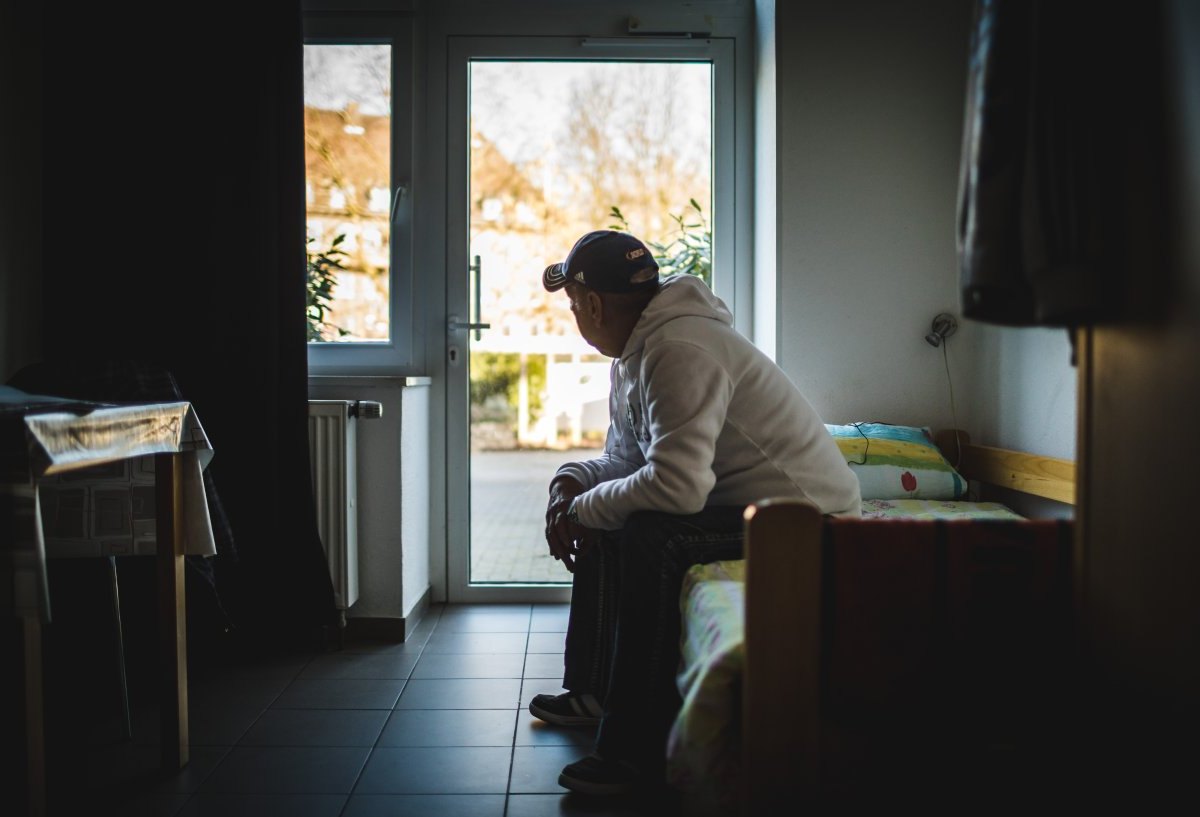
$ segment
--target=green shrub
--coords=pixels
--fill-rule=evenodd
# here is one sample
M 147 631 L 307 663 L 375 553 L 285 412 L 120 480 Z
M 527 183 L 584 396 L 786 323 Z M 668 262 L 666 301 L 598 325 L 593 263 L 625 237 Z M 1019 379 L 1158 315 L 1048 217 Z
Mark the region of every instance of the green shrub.
M 472 353 L 470 360 L 470 398 L 473 417 L 487 412 L 486 406 L 496 406 L 495 397 L 503 397 L 510 413 L 508 420 L 515 423 L 518 403 L 518 387 L 520 375 L 520 356 L 515 353 Z M 546 361 L 544 355 L 527 356 L 527 368 L 530 420 L 536 420 L 542 408 L 542 394 L 546 381 Z
M 712 249 L 712 232 L 697 201 L 693 198 L 688 200 L 695 214 L 668 215 L 675 222 L 677 235 L 665 244 L 651 241 L 646 242 L 659 266 L 660 275 L 687 274 L 698 277 L 711 287 Z M 626 218 L 617 206 L 612 206 L 610 214 L 617 222 L 610 228 L 633 233 Z M 688 223 L 687 218 L 698 219 L 693 223 Z
M 345 239 L 345 234 L 336 236 L 327 250 L 315 252 L 311 247 L 315 239 L 311 237 L 306 239 L 307 270 L 307 299 L 306 303 L 307 337 L 308 342 L 322 342 L 345 336 L 349 332 L 327 321 L 326 314 L 332 307 L 333 295 L 338 270 L 345 270 L 341 260 L 347 254 L 338 247 Z

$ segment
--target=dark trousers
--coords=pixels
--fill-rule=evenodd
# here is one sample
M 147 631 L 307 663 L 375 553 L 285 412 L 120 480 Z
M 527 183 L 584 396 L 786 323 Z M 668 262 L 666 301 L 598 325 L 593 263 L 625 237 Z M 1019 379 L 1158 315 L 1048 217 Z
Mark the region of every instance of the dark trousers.
M 659 774 L 664 766 L 666 738 L 681 702 L 675 682 L 680 656 L 680 592 L 684 573 L 692 565 L 742 557 L 743 507 L 708 507 L 696 515 L 680 516 L 654 512 L 632 514 L 623 529 L 605 533 L 601 541 L 577 559 L 566 643 L 564 688 L 577 693 L 591 692 L 603 705 L 605 713 L 597 736 L 596 751 L 606 758 L 627 760 L 649 773 Z

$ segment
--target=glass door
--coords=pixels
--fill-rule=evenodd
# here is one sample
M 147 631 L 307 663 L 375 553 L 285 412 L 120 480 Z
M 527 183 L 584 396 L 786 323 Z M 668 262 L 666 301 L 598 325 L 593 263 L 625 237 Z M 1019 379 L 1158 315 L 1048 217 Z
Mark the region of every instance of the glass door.
M 607 41 L 469 39 L 456 40 L 450 54 L 451 122 L 450 156 L 460 175 L 451 172 L 447 335 L 449 428 L 448 579 L 451 600 L 544 600 L 566 598 L 571 575 L 548 554 L 543 532 L 547 485 L 561 463 L 597 456 L 606 436 L 609 362 L 580 339 L 563 293 L 545 293 L 540 281 L 544 266 L 562 260 L 578 236 L 597 228 L 624 229 L 648 242 L 665 271 L 675 268 L 721 283 L 722 208 L 717 201 L 719 153 L 714 150 L 720 41 L 637 43 L 636 50 Z

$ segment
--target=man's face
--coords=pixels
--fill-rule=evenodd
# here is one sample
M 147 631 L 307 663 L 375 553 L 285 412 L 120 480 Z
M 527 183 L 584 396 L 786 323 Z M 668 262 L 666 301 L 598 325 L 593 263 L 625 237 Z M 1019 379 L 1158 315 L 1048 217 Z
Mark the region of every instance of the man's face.
M 589 300 L 590 290 L 577 284 L 571 283 L 562 290 L 566 293 L 570 303 L 569 307 L 575 319 L 580 334 L 589 345 L 606 355 L 613 356 L 612 351 L 605 351 L 603 334 L 594 318 L 594 304 Z

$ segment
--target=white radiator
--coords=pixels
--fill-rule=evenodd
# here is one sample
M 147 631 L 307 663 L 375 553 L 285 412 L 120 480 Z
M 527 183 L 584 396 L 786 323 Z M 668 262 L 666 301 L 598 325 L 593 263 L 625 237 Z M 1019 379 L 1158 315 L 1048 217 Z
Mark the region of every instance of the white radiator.
M 319 534 L 325 550 L 335 593 L 335 602 L 344 620 L 345 611 L 358 599 L 357 434 L 357 419 L 381 417 L 381 403 L 366 401 L 332 400 L 309 400 L 308 405 L 308 428 L 313 487 Z

